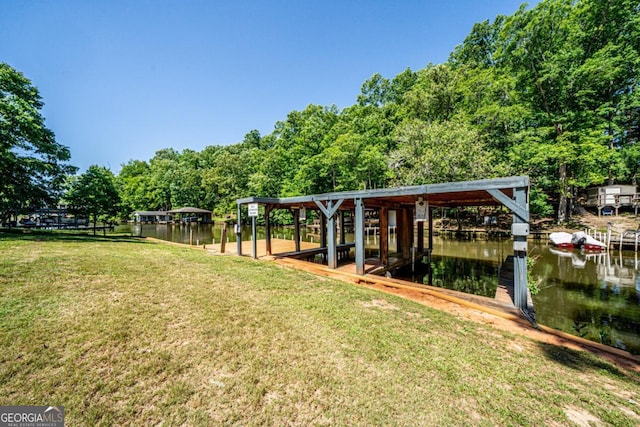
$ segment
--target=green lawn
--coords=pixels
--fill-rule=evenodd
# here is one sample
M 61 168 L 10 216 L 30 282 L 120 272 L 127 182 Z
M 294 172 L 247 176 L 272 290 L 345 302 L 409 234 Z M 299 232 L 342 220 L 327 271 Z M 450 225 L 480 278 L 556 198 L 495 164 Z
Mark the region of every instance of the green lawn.
M 64 405 L 67 425 L 483 425 L 586 425 L 597 422 L 603 425 L 632 426 L 640 425 L 640 374 L 620 370 L 594 355 L 546 345 L 454 317 L 400 298 L 302 272 L 286 270 L 272 263 L 235 257 L 214 257 L 203 251 L 125 238 L 58 236 L 54 234 L 0 235 L 0 405 Z

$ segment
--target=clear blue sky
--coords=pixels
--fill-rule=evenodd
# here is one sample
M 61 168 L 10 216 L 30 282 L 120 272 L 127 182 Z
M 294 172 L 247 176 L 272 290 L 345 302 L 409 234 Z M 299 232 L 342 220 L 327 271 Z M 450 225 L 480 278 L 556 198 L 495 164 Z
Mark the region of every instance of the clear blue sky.
M 463 41 L 474 23 L 517 11 L 520 0 L 376 1 L 325 0 L 321 1 L 283 0 L 257 1 L 169 0 L 0 0 L 0 59 L 25 74 L 39 90 L 45 104 L 43 111 L 48 127 L 54 131 L 58 142 L 71 148 L 72 162 L 82 171 L 92 164 L 110 167 L 115 173 L 130 159 L 149 160 L 158 149 L 167 148 L 201 150 L 208 145 L 224 145 L 240 142 L 247 133 L 255 128 L 263 135 L 271 133 L 277 120 L 284 120 L 289 112 L 303 109 L 310 104 L 345 106 L 354 104 L 363 82 L 375 73 L 391 78 L 408 67 L 416 71 L 430 63 L 443 63 L 455 46 Z

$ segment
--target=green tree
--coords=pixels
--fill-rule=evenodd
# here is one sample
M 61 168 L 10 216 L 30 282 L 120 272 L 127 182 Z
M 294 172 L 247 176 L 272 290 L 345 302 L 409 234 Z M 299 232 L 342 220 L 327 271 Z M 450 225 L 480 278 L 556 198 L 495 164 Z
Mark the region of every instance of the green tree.
M 515 150 L 515 158 L 526 164 L 533 162 L 553 164 L 556 168 L 546 189 L 557 194 L 559 223 L 567 219 L 569 212 L 569 199 L 577 189 L 625 175 L 625 167 L 619 147 L 628 142 L 629 127 L 628 118 L 638 115 L 633 106 L 633 98 L 638 88 L 638 16 L 637 3 L 624 0 L 598 1 L 545 0 L 531 10 L 521 9 L 505 21 L 497 63 L 515 76 L 520 95 L 530 112 L 528 128 L 520 134 L 520 142 Z M 526 153 L 534 154 L 527 159 Z
M 449 182 L 489 178 L 500 175 L 499 164 L 494 163 L 494 156 L 481 141 L 477 132 L 474 128 L 466 124 L 458 122 L 440 122 L 428 123 L 414 119 L 406 122 L 397 129 L 396 137 L 398 142 L 398 148 L 389 154 L 389 166 L 393 175 L 392 181 L 393 185 L 414 185 L 444 182 Z
M 175 175 L 177 168 L 177 164 L 179 160 L 179 153 L 175 150 L 171 148 L 157 151 L 149 163 L 150 167 L 150 186 L 152 190 L 150 197 L 153 203 L 154 209 L 166 210 L 170 210 L 174 207 L 172 204 L 172 184 L 175 179 Z
M 121 218 L 126 218 L 130 217 L 131 213 L 137 210 L 153 210 L 157 209 L 152 199 L 153 190 L 151 184 L 150 168 L 148 162 L 137 160 L 132 160 L 122 166 L 116 180 L 117 186 L 121 200 L 120 209 L 120 214 Z
M 403 95 L 403 100 L 404 114 L 405 118 L 416 118 L 427 122 L 434 121 L 445 121 L 451 119 L 456 111 L 458 98 L 457 89 L 459 81 L 459 74 L 454 71 L 450 64 L 446 63 L 437 65 L 429 64 L 425 69 L 418 71 L 415 85 Z
M 113 173 L 108 168 L 92 165 L 81 175 L 70 179 L 68 189 L 64 197 L 69 206 L 71 213 L 86 215 L 93 223 L 95 236 L 95 230 L 98 220 L 109 221 L 118 213 L 118 208 L 120 201 L 119 194 L 117 190 Z
M 58 201 L 67 174 L 75 173 L 76 168 L 65 163 L 70 159 L 70 150 L 56 142 L 54 133 L 45 126 L 45 119 L 40 113 L 43 103 L 37 89 L 24 75 L 5 63 L 0 63 L 0 223 L 6 222 L 12 214 L 38 208 Z

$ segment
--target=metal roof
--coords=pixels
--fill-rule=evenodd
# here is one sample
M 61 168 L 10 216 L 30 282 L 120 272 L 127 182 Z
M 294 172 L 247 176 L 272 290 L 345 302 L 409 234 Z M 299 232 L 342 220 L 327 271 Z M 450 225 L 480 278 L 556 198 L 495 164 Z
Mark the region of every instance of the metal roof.
M 166 211 L 136 211 L 132 214 L 135 216 L 135 215 L 144 216 L 154 216 L 158 215 L 160 216 L 167 215 L 168 212 Z
M 283 198 L 251 197 L 236 200 L 238 205 L 253 203 L 270 205 L 276 208 L 293 208 L 298 207 L 317 208 L 316 201 L 321 202 L 344 200 L 339 209 L 353 209 L 355 199 L 362 199 L 367 207 L 413 205 L 420 196 L 433 207 L 480 206 L 500 205 L 504 204 L 506 198 L 512 199 L 514 188 L 529 188 L 529 179 L 526 175 L 513 177 L 446 183 L 390 188 L 339 192 Z
M 167 212 L 170 213 L 197 213 L 210 214 L 213 212 L 209 210 L 192 207 L 184 207 L 182 208 L 177 209 L 173 210 Z

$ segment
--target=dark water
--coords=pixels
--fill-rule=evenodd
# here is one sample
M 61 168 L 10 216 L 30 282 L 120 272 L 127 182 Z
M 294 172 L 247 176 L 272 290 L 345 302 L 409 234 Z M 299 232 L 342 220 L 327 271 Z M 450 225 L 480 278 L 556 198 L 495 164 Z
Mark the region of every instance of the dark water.
M 634 354 L 640 354 L 640 265 L 638 254 L 628 251 L 597 254 L 587 254 L 581 251 L 560 251 L 548 245 L 546 241 L 529 241 L 529 257 L 533 262 L 530 271 L 530 279 L 539 285 L 539 293 L 532 296 L 536 312 L 536 317 L 539 323 L 594 341 L 626 350 Z M 509 240 L 477 241 L 446 240 L 434 238 L 434 268 L 433 285 L 488 296 L 494 296 L 502 262 L 512 251 L 513 242 Z
M 579 251 L 562 252 L 548 246 L 546 241 L 529 241 L 529 256 L 533 261 L 529 277 L 539 285 L 540 292 L 533 297 L 538 323 L 640 355 L 640 264 L 636 253 L 615 251 L 598 255 L 585 254 Z M 433 268 L 433 285 L 491 297 L 495 295 L 499 274 L 503 261 L 512 251 L 512 240 L 463 240 L 442 239 L 435 237 L 432 260 Z M 192 237 L 194 244 L 207 244 L 220 241 L 222 226 L 200 225 L 162 225 L 126 226 L 120 230 L 187 244 Z M 421 283 L 427 267 L 418 259 L 412 272 L 410 268 L 402 273 L 408 278 Z M 293 228 L 274 227 L 272 233 L 273 238 L 292 239 Z M 368 255 L 376 255 L 378 236 L 365 236 Z M 318 236 L 303 229 L 301 238 L 306 241 L 318 241 Z M 235 235 L 232 229 L 227 229 L 228 242 L 235 242 Z M 243 240 L 250 240 L 250 230 L 246 226 L 243 230 Z M 259 227 L 258 238 L 264 238 L 264 229 Z M 347 235 L 347 241 L 352 241 L 354 237 Z M 389 247 L 394 247 L 393 235 Z
M 588 255 L 577 251 L 573 253 L 563 253 L 549 247 L 537 247 L 538 256 L 531 270 L 533 278 L 540 281 L 541 292 L 534 297 L 534 303 L 540 323 L 595 341 L 640 354 L 640 282 L 638 256 L 632 252 L 615 252 L 593 255 Z

